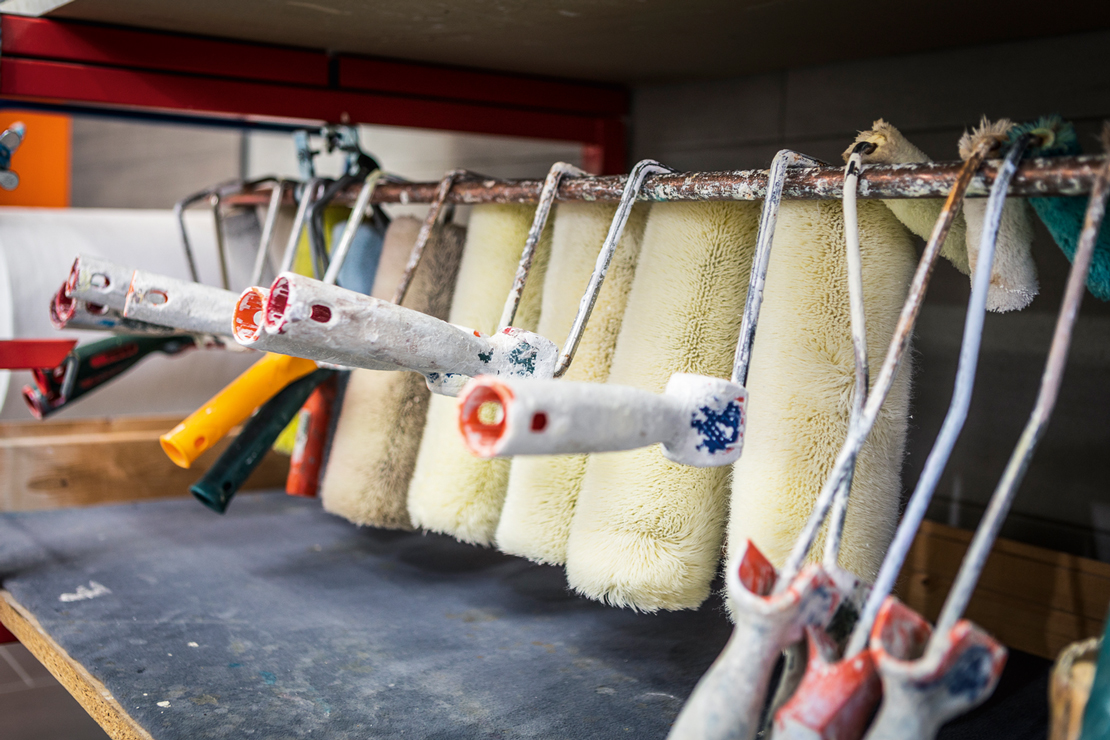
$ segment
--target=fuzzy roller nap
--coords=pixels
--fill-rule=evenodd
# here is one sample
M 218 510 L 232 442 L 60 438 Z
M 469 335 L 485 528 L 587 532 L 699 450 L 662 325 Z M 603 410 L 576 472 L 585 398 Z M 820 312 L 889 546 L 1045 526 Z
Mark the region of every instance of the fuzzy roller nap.
M 855 143 L 866 141 L 876 145 L 876 149 L 861 160 L 866 164 L 896 164 L 923 163 L 932 161 L 927 155 L 909 141 L 893 126 L 882 119 L 877 119 L 870 130 L 860 132 L 856 139 L 843 155 L 846 162 Z M 914 234 L 927 241 L 942 210 L 944 200 L 936 198 L 909 198 L 882 200 L 902 224 Z M 970 265 L 966 247 L 966 223 L 962 212 L 956 215 L 940 253 L 961 272 L 966 275 L 971 275 Z
M 1034 234 L 1031 209 L 1026 199 L 1008 198 L 1004 203 L 997 236 L 986 307 L 989 311 L 1002 312 L 1024 309 L 1039 292 L 1036 267 L 1031 253 Z M 969 263 L 974 274 L 987 206 L 987 198 L 971 198 L 964 201 L 963 212 L 967 226 L 966 241 Z M 992 140 L 1003 145 L 1013 124 L 1005 118 L 991 124 L 984 116 L 979 127 L 963 135 L 959 142 L 959 155 L 965 162 L 982 140 Z
M 322 500 L 325 510 L 358 524 L 394 529 L 412 529 L 407 509 L 407 494 L 427 414 L 429 391 L 423 377 L 415 373 L 356 369 L 350 372 L 322 484 Z M 445 225 L 433 232 L 402 305 L 442 319 L 447 318 L 466 231 L 458 225 Z M 387 232 L 381 260 L 372 295 L 388 300 L 392 296 L 422 224 L 414 218 L 405 217 L 394 220 Z
M 586 467 L 587 455 L 547 456 L 519 456 L 512 461 L 507 492 L 496 534 L 497 546 L 505 552 L 546 563 L 564 564 L 570 523 Z M 557 341 L 564 339 L 568 334 L 615 211 L 615 206 L 588 204 L 560 204 L 554 220 L 552 254 L 544 285 L 541 316 L 537 333 Z M 614 256 L 566 380 L 602 383 L 607 379 L 636 267 L 648 208 L 634 208 Z
M 467 450 L 458 429 L 456 398 L 436 395 L 430 399 L 425 429 L 408 494 L 408 510 L 413 524 L 433 531 L 450 534 L 463 541 L 485 545 L 492 543 L 507 488 L 510 460 L 479 460 Z M 486 205 L 473 208 L 457 280 L 449 322 L 489 334 L 494 334 L 532 221 L 534 207 L 514 205 Z M 514 325 L 522 329 L 535 330 L 538 323 L 545 272 L 550 252 L 551 240 L 549 230 L 537 245 L 534 260 Z
M 855 367 L 851 337 L 842 205 L 838 202 L 784 201 L 781 208 L 767 275 L 765 295 L 748 377 L 749 401 L 744 455 L 734 464 L 728 542 L 733 557 L 747 538 L 776 565 L 781 565 L 797 539 L 846 437 L 854 384 Z M 840 566 L 870 581 L 875 577 L 898 520 L 901 468 L 909 414 L 911 355 L 907 356 L 856 465 L 840 556 Z M 858 205 L 867 342 L 873 357 L 886 353 L 916 262 L 911 236 L 884 205 L 869 200 Z M 811 551 L 819 556 L 823 548 L 818 545 Z
M 567 575 L 571 587 L 590 598 L 641 610 L 696 608 L 708 596 L 720 554 L 727 504 L 727 467 L 697 468 L 669 462 L 658 446 L 589 456 L 567 546 Z M 661 393 L 674 372 L 730 377 L 753 255 L 760 207 L 757 202 L 660 203 L 653 206 L 644 233 L 640 257 L 607 381 Z
M 1029 197 L 1028 201 L 1069 261 L 1073 261 L 1089 198 L 1088 196 Z M 1046 157 L 1079 155 L 1081 151 L 1073 126 L 1058 116 L 1048 116 L 1031 123 L 1014 126 L 1009 132 L 1010 142 L 1020 135 L 1032 131 L 1040 132 L 1047 141 L 1042 147 L 1032 146 L 1027 150 L 1027 156 Z M 1104 219 L 1100 229 L 1087 279 L 1087 287 L 1094 296 L 1104 301 L 1110 301 L 1110 219 Z

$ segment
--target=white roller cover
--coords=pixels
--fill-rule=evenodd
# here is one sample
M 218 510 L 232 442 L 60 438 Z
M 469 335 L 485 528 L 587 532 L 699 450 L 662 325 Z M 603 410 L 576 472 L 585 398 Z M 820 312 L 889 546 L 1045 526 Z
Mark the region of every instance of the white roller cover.
M 172 211 L 163 210 L 0 208 L 0 338 L 47 338 L 71 336 L 84 343 L 107 335 L 96 332 L 53 329 L 47 309 L 52 295 L 62 285 L 77 254 L 83 253 L 173 277 L 190 278 Z M 76 418 L 115 415 L 185 414 L 194 410 L 257 359 L 255 352 L 191 351 L 177 357 L 150 356 L 123 377 L 61 411 L 56 418 Z M 220 284 L 212 217 L 209 211 L 187 212 L 186 222 L 202 281 L 214 286 Z M 1 373 L 0 391 L 4 391 L 0 420 L 30 420 L 30 416 L 18 392 L 32 380 L 27 372 Z M 232 288 L 243 288 L 257 241 L 251 243 L 249 228 L 241 241 L 235 238 L 235 227 L 226 227 Z

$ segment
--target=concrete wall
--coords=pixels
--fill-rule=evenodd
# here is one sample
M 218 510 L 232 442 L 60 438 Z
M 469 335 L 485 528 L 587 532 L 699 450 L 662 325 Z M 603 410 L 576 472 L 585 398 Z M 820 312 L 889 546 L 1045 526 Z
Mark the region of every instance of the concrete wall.
M 1098 151 L 1094 135 L 1103 118 L 1110 118 L 1110 33 L 1101 32 L 1051 39 L 845 63 L 730 80 L 642 87 L 634 90 L 632 161 L 649 156 L 679 169 L 712 170 L 766 167 L 777 150 L 786 146 L 836 163 L 856 132 L 880 117 L 888 119 L 936 160 L 955 160 L 958 135 L 984 115 L 1024 120 L 1055 111 L 1075 122 L 1086 150 Z M 1110 560 L 1110 330 L 1110 306 L 1086 296 L 1056 416 L 1021 489 L 1003 534 L 1025 541 Z M 975 527 L 1032 406 L 1069 264 L 1040 225 L 1034 254 L 1040 274 L 1042 293 L 1023 313 L 988 316 L 976 390 L 968 421 L 935 498 L 931 517 L 959 526 Z M 914 413 L 903 484 L 909 493 L 930 450 L 950 400 L 970 284 L 942 259 L 933 279 L 915 337 Z

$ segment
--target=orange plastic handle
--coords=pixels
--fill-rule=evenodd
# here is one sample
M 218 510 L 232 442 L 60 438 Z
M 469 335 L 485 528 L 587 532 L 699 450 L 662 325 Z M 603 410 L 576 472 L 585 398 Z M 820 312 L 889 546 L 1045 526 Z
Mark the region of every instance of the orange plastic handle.
M 256 409 L 279 392 L 290 383 L 316 370 L 317 364 L 310 360 L 283 355 L 268 353 L 214 397 L 160 439 L 162 449 L 178 467 L 188 468 L 195 459 L 225 436 L 232 428 L 246 420 Z

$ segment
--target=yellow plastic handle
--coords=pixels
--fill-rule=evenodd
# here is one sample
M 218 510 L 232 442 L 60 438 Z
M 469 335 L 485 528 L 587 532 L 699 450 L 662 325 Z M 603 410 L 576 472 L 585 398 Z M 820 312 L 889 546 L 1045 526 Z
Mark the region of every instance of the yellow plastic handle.
M 225 436 L 231 429 L 245 420 L 260 406 L 282 390 L 285 386 L 317 369 L 316 363 L 310 360 L 283 355 L 269 353 L 172 430 L 160 438 L 162 449 L 175 464 L 187 469 L 195 459 Z

